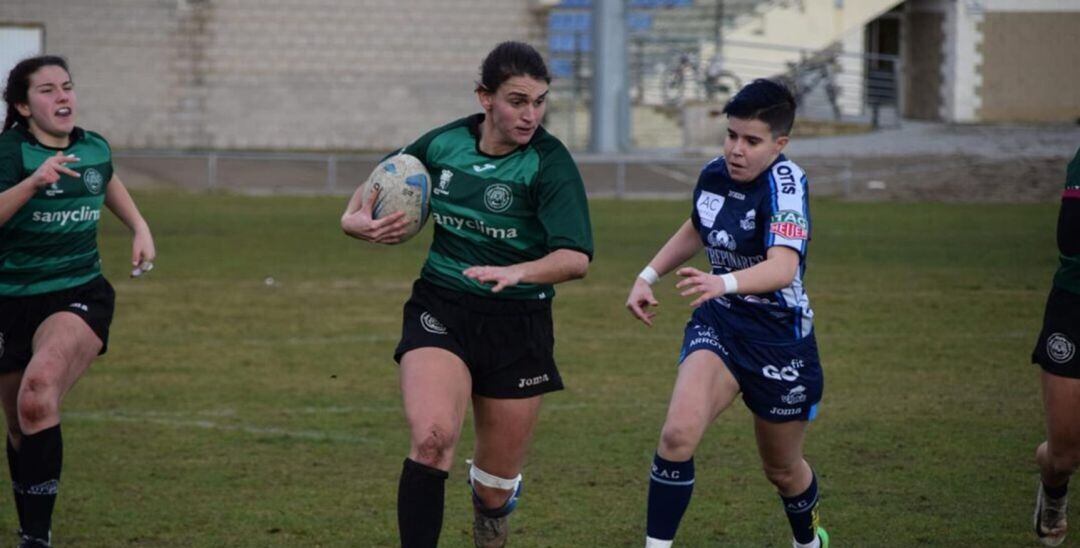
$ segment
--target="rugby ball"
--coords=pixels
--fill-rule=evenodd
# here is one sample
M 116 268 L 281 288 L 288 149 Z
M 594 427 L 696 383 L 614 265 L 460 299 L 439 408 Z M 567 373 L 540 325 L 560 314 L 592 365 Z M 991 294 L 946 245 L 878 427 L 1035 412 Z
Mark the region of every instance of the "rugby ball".
M 367 203 L 372 192 L 378 188 L 379 192 L 372 214 L 373 219 L 379 219 L 400 211 L 405 211 L 405 218 L 410 223 L 406 234 L 399 243 L 406 241 L 419 232 L 427 220 L 430 211 L 431 189 L 431 177 L 422 162 L 414 156 L 406 154 L 397 154 L 379 163 L 364 184 L 361 203 Z

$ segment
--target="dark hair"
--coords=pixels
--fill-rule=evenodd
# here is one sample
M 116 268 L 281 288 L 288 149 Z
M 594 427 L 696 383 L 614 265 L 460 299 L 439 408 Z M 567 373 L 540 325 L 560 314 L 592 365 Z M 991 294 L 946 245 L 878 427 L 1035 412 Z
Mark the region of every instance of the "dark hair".
M 30 83 L 30 77 L 37 71 L 46 66 L 59 66 L 70 74 L 66 60 L 62 57 L 49 55 L 44 55 L 25 59 L 13 67 L 8 76 L 6 87 L 3 94 L 3 98 L 7 105 L 6 117 L 3 126 L 4 132 L 18 123 L 28 127 L 28 121 L 18 111 L 15 105 L 28 103 L 28 95 Z
M 768 126 L 774 138 L 789 135 L 793 126 L 796 108 L 796 102 L 789 88 L 780 82 L 767 79 L 756 79 L 740 89 L 737 94 L 728 101 L 722 112 L 728 116 L 743 119 L 760 120 Z
M 476 91 L 485 91 L 489 93 L 495 93 L 504 82 L 512 77 L 519 76 L 527 76 L 550 83 L 551 78 L 546 65 L 540 53 L 530 45 L 522 42 L 507 41 L 499 44 L 487 55 L 481 66 L 481 79 L 477 84 Z

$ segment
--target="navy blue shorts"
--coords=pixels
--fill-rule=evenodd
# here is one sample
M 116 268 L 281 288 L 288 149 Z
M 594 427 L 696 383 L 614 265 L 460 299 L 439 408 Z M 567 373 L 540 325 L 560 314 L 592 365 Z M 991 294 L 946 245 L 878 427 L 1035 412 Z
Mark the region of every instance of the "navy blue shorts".
M 816 417 L 824 386 L 824 379 L 814 334 L 810 334 L 797 341 L 785 342 L 771 342 L 754 341 L 732 335 L 706 306 L 700 306 L 693 314 L 685 329 L 679 364 L 693 351 L 708 350 L 720 357 L 738 382 L 746 406 L 757 416 L 771 422 L 785 422 L 799 420 L 812 420 Z

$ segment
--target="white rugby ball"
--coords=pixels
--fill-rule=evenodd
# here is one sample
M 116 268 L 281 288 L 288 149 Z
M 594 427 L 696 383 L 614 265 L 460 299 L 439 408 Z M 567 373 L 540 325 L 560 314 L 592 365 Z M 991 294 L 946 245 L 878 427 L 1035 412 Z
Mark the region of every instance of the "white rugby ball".
M 400 211 L 405 211 L 405 219 L 409 221 L 408 231 L 401 241 L 406 241 L 419 232 L 427 220 L 430 210 L 431 190 L 431 177 L 422 162 L 414 156 L 406 154 L 397 154 L 379 163 L 363 186 L 362 203 L 367 203 L 373 190 L 380 189 L 372 212 L 373 219 L 379 219 Z

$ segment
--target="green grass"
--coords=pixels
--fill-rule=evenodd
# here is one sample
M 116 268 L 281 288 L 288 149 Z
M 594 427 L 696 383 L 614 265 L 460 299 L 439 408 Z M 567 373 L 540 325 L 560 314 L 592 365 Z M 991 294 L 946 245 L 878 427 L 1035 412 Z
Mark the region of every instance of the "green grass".
M 130 239 L 112 217 L 102 226 L 102 249 L 118 298 L 109 354 L 95 364 L 64 403 L 65 471 L 53 534 L 60 546 L 396 546 L 396 484 L 408 443 L 391 352 L 400 331 L 400 309 L 423 258 L 431 231 L 400 247 L 377 247 L 346 238 L 337 227 L 343 198 L 251 197 L 154 192 L 135 196 L 155 231 L 160 258 L 152 275 L 134 282 L 126 277 Z M 1036 369 L 1027 363 L 1056 260 L 1053 205 L 857 204 L 817 200 L 808 281 L 827 381 L 821 416 L 811 429 L 805 453 L 820 474 L 823 497 L 821 516 L 836 546 L 1032 545 L 1029 520 L 1036 475 L 1031 455 L 1043 432 Z M 592 205 L 597 254 L 587 279 L 561 286 L 556 301 L 557 356 L 568 390 L 548 396 L 525 475 L 526 494 L 512 521 L 514 546 L 640 546 L 643 541 L 647 471 L 676 371 L 674 365 L 688 308 L 666 279 L 657 287 L 663 310 L 652 330 L 634 322 L 622 307 L 632 278 L 686 216 L 686 202 L 595 201 Z M 748 412 L 737 402 L 709 431 L 696 457 L 698 476 L 694 499 L 679 532 L 679 546 L 786 546 L 790 537 L 778 498 L 760 471 Z M 472 430 L 467 426 L 447 488 L 443 547 L 470 546 L 471 514 L 463 460 L 471 454 Z M 10 504 L 0 515 L 0 528 L 16 529 Z

